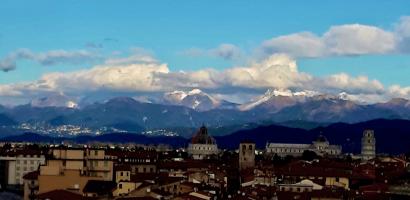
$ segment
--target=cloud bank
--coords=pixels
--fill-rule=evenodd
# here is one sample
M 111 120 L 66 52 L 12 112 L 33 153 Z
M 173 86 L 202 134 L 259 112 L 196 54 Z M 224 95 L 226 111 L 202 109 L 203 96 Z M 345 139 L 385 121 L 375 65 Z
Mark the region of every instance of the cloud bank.
M 116 57 L 108 58 L 101 64 L 88 69 L 64 73 L 57 72 L 45 74 L 38 80 L 30 82 L 0 85 L 0 97 L 17 98 L 29 98 L 45 96 L 50 93 L 62 93 L 76 97 L 83 96 L 90 92 L 109 92 L 142 93 L 150 92 L 155 93 L 198 88 L 217 93 L 221 96 L 228 98 L 230 94 L 235 95 L 234 99 L 239 99 L 241 92 L 245 97 L 251 91 L 262 91 L 269 88 L 300 90 L 311 90 L 323 93 L 331 93 L 335 94 L 343 92 L 351 99 L 368 102 L 383 101 L 393 97 L 410 98 L 410 87 L 403 87 L 395 85 L 386 88 L 382 83 L 364 76 L 354 76 L 344 73 L 333 74 L 323 77 L 318 77 L 298 70 L 296 59 L 301 58 L 315 58 L 333 56 L 356 56 L 370 54 L 405 54 L 410 52 L 410 17 L 402 17 L 389 31 L 378 27 L 358 24 L 349 24 L 330 27 L 326 32 L 320 35 L 309 32 L 302 32 L 272 38 L 263 42 L 258 49 L 263 54 L 262 59 L 246 59 L 253 60 L 248 63 L 223 70 L 209 68 L 193 71 L 172 71 L 167 64 L 160 61 L 154 57 L 152 52 L 139 48 L 133 48 L 129 57 Z M 74 51 L 57 50 L 40 53 L 35 53 L 27 49 L 19 49 L 0 60 L 0 70 L 9 71 L 15 69 L 19 60 L 30 60 L 45 66 L 59 64 L 76 64 L 85 62 L 98 58 L 94 53 L 82 50 Z M 182 54 L 193 56 L 211 56 L 231 60 L 243 57 L 245 53 L 238 47 L 231 44 L 222 44 L 215 48 L 209 49 L 189 49 Z
M 44 66 L 48 66 L 60 64 L 78 64 L 94 60 L 99 57 L 97 55 L 91 52 L 84 50 L 69 51 L 65 50 L 54 50 L 46 52 L 38 53 L 33 52 L 28 49 L 20 49 L 11 53 L 2 59 L 0 61 L 0 70 L 7 72 L 16 69 L 18 60 L 30 60 L 38 63 Z
M 263 42 L 261 45 L 259 50 L 265 55 L 269 55 L 273 53 L 285 53 L 297 57 L 313 58 L 335 56 L 355 56 L 373 54 L 401 54 L 410 52 L 410 17 L 402 17 L 396 25 L 390 30 L 385 30 L 381 28 L 373 26 L 358 24 L 351 24 L 335 26 L 330 27 L 326 32 L 321 35 L 319 35 L 309 32 L 301 32 L 272 38 Z
M 393 86 L 387 89 L 377 80 L 372 80 L 365 76 L 353 77 L 345 73 L 335 74 L 324 77 L 318 77 L 299 71 L 296 61 L 286 54 L 275 54 L 263 60 L 248 65 L 234 67 L 224 70 L 217 70 L 212 68 L 186 72 L 180 71 L 171 71 L 167 64 L 158 62 L 157 60 L 146 55 L 131 55 L 125 58 L 118 58 L 92 68 L 66 73 L 49 73 L 42 76 L 39 80 L 31 82 L 4 85 L 0 85 L 0 96 L 15 97 L 25 97 L 30 98 L 39 97 L 58 92 L 77 98 L 91 92 L 120 92 L 129 93 L 164 92 L 197 88 L 209 91 L 218 91 L 218 94 L 224 95 L 224 91 L 231 91 L 235 87 L 235 96 L 242 91 L 263 90 L 270 88 L 301 90 L 312 90 L 324 93 L 336 93 L 345 92 L 353 98 L 368 97 L 375 95 L 386 97 L 398 96 L 403 97 L 410 97 L 410 89 Z M 225 93 L 225 97 L 230 95 Z

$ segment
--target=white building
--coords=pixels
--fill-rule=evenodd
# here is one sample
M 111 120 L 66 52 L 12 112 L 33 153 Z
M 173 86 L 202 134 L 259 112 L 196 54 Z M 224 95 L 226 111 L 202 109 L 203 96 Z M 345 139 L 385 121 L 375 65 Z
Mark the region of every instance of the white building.
M 190 156 L 194 159 L 201 160 L 210 158 L 211 155 L 215 155 L 219 152 L 215 139 L 209 135 L 208 136 L 208 131 L 206 127 L 202 126 L 198 132 L 193 137 L 191 142 L 188 147 L 187 151 Z
M 0 160 L 4 163 L 3 169 L 6 173 L 5 180 L 1 181 L 9 186 L 16 186 L 23 185 L 23 176 L 28 173 L 37 170 L 39 166 L 45 163 L 45 157 L 40 151 L 34 150 L 25 149 L 23 150 L 19 150 L 7 152 L 0 156 Z
M 312 144 L 300 144 L 278 143 L 267 143 L 266 146 L 266 153 L 269 154 L 273 155 L 277 154 L 279 156 L 284 157 L 289 155 L 290 156 L 299 157 L 297 156 L 302 156 L 304 151 L 312 151 L 321 156 L 326 155 L 336 156 L 341 154 L 342 150 L 341 146 L 337 145 L 330 145 L 328 141 L 324 136 L 320 135 L 317 139 L 318 140 L 313 141 Z

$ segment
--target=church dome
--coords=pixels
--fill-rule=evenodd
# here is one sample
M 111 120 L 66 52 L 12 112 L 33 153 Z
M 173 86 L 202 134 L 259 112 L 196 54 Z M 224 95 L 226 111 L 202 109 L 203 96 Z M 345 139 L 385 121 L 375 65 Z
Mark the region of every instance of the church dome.
M 204 126 L 203 125 L 193 137 L 191 143 L 194 144 L 214 144 L 216 143 L 214 138 L 209 135 L 208 136 L 208 131 L 206 127 Z
M 328 142 L 327 138 L 325 136 L 321 135 L 320 134 L 316 140 L 316 142 Z

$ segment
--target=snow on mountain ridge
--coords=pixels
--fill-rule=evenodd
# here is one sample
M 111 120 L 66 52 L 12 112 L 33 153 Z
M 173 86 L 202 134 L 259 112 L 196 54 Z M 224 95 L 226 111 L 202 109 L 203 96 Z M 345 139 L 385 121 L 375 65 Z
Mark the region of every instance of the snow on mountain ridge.
M 265 93 L 252 101 L 248 103 L 243 104 L 239 106 L 239 110 L 246 111 L 246 110 L 250 110 L 266 102 L 275 97 L 287 97 L 291 98 L 310 97 L 316 96 L 321 94 L 320 93 L 315 91 L 307 90 L 300 91 L 294 92 L 288 89 L 284 90 L 285 89 L 268 89 Z

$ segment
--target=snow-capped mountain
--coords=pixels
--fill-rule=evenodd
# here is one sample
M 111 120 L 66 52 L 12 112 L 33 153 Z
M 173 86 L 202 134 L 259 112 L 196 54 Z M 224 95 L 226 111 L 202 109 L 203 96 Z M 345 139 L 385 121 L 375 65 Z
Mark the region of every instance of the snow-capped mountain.
M 201 111 L 205 111 L 217 108 L 226 109 L 232 109 L 236 108 L 236 104 L 223 100 L 214 97 L 204 92 L 199 89 L 194 89 L 188 92 L 182 91 L 176 91 L 165 93 L 163 97 L 165 103 L 173 105 L 179 105 L 191 108 L 195 110 Z
M 303 91 L 293 92 L 290 90 L 284 90 L 268 89 L 264 94 L 256 98 L 248 103 L 243 104 L 239 106 L 239 110 L 244 111 L 251 110 L 255 108 L 263 108 L 268 109 L 274 112 L 282 109 L 286 107 L 294 105 L 299 102 L 302 102 L 306 100 L 306 98 L 316 96 L 321 94 L 314 91 L 305 90 Z
M 59 93 L 60 94 L 55 94 L 40 98 L 34 99 L 30 102 L 30 105 L 33 107 L 62 107 L 73 108 L 77 108 L 78 106 L 77 102 L 73 99 L 68 97 L 63 94 Z

